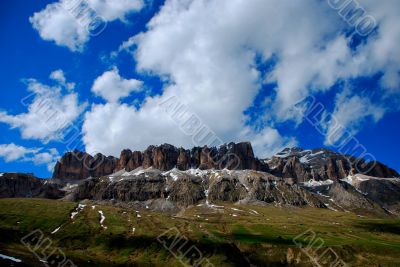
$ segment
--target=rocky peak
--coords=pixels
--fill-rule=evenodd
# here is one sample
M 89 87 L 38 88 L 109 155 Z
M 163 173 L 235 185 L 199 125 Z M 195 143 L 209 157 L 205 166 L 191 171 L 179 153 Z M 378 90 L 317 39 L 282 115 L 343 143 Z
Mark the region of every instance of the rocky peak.
M 139 167 L 147 168 L 153 167 L 162 171 L 167 171 L 176 167 L 181 170 L 187 170 L 191 168 L 210 169 L 247 169 L 267 171 L 269 166 L 256 158 L 251 145 L 248 141 L 242 143 L 232 143 L 226 144 L 218 148 L 200 147 L 196 147 L 190 150 L 182 148 L 177 148 L 169 144 L 165 144 L 158 146 L 150 146 L 143 152 L 126 149 L 122 151 L 119 158 L 111 157 L 106 157 L 100 154 L 93 157 L 86 153 L 78 151 L 71 152 L 67 152 L 56 165 L 52 178 L 69 179 L 84 179 L 88 177 L 98 177 L 111 174 L 119 170 L 131 171 Z
M 90 177 L 97 177 L 105 174 L 109 174 L 114 172 L 117 167 L 118 163 L 118 159 L 114 157 L 110 156 L 107 157 L 99 153 L 94 156 L 94 157 L 89 154 L 85 152 L 78 151 L 66 152 L 63 157 L 56 163 L 53 174 L 53 178 L 71 180 L 84 179 Z
M 379 162 L 366 162 L 362 159 L 358 159 L 352 156 L 344 155 L 325 149 L 321 149 L 305 150 L 301 148 L 295 147 L 293 148 L 286 148 L 269 159 L 265 161 L 270 167 L 272 173 L 280 177 L 290 177 L 295 178 L 299 182 L 304 182 L 311 179 L 318 180 L 331 180 L 336 181 L 346 177 L 350 174 L 363 173 L 370 176 L 386 178 L 396 177 L 400 176 L 396 171 Z M 363 166 L 363 169 L 356 167 Z

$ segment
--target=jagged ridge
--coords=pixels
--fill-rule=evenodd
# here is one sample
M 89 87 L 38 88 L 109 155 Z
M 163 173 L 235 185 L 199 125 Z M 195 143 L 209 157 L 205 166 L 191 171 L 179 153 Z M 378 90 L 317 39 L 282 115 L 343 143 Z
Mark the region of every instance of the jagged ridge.
M 166 171 L 175 168 L 182 170 L 187 170 L 191 168 L 208 169 L 236 169 L 240 170 L 245 169 L 268 171 L 268 165 L 255 157 L 250 142 L 237 143 L 239 144 L 232 143 L 216 148 L 200 147 L 196 147 L 190 150 L 179 148 L 166 144 L 159 146 L 151 146 L 142 152 L 138 151 L 132 151 L 128 149 L 122 151 L 119 158 L 98 154 L 93 157 L 87 153 L 76 151 L 66 153 L 57 163 L 53 174 L 53 178 L 64 179 L 84 179 L 88 177 L 99 177 L 111 174 L 119 170 L 124 169 L 130 171 L 140 167 L 146 168 L 153 167 L 162 171 Z

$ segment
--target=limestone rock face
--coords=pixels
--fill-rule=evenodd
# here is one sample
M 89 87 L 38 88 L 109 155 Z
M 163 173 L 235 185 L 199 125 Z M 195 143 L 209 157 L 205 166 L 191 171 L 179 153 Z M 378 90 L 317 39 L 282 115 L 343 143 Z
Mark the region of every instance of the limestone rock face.
M 89 177 L 97 177 L 113 173 L 116 168 L 118 164 L 118 159 L 111 156 L 107 157 L 101 154 L 98 154 L 93 157 L 89 154 L 84 152 L 76 151 L 71 152 L 67 152 L 56 164 L 53 174 L 53 178 L 57 179 L 76 180 L 85 179 Z
M 186 150 L 182 148 L 180 148 L 178 153 L 177 164 L 177 168 L 180 170 L 186 170 L 190 168 L 191 164 L 190 157 L 191 157 L 190 152 L 189 150 Z
M 284 166 L 282 172 L 284 178 L 295 178 L 297 182 L 304 182 L 308 180 L 309 176 L 303 165 L 302 165 L 297 157 L 293 157 L 289 159 L 288 160 Z
M 240 182 L 238 178 L 227 175 L 223 175 L 223 176 L 213 182 L 210 183 L 209 191 L 208 192 L 209 196 L 209 200 L 214 201 L 221 201 L 236 202 L 245 198 L 247 194 L 246 188 Z
M 119 158 L 115 158 L 111 156 L 107 157 L 99 153 L 94 157 L 84 152 L 76 151 L 66 153 L 56 165 L 52 178 L 74 180 L 85 179 L 89 177 L 99 177 L 111 174 L 119 170 L 131 171 L 139 167 L 148 168 L 153 167 L 162 171 L 170 170 L 176 167 L 181 170 L 187 170 L 191 168 L 208 169 L 247 169 L 260 170 L 264 171 L 268 170 L 268 165 L 255 157 L 250 142 L 237 144 L 231 143 L 218 148 L 196 147 L 190 150 L 180 149 L 168 144 L 164 144 L 159 146 L 149 146 L 146 150 L 142 152 L 126 149 L 122 151 Z
M 122 151 L 121 152 L 120 157 L 118 161 L 118 166 L 117 164 L 118 169 L 122 169 L 124 168 L 128 171 L 132 170 L 132 161 L 131 161 L 133 154 L 131 150 L 130 149 L 126 149 Z
M 109 174 L 113 173 L 116 168 L 118 163 L 118 159 L 114 157 L 110 156 L 107 157 L 101 154 L 97 154 L 92 160 L 91 162 L 88 162 L 89 166 L 89 172 L 90 176 L 95 177 L 97 177 L 105 174 Z
M 78 151 L 69 152 L 65 153 L 63 157 L 57 162 L 53 174 L 53 178 L 74 179 L 82 179 L 86 178 L 90 176 L 89 169 L 86 163 L 92 161 L 92 156 L 86 153 Z
M 170 184 L 168 191 L 169 197 L 168 199 L 179 204 L 181 206 L 185 207 L 190 205 L 194 205 L 206 197 L 204 189 L 202 183 L 202 179 L 199 177 L 188 175 L 182 175 L 180 179 Z
M 143 165 L 143 156 L 142 152 L 138 151 L 136 151 L 132 152 L 130 149 L 126 149 L 121 152 L 121 153 L 117 166 L 117 170 L 125 169 L 127 171 L 131 171 Z
M 166 144 L 156 147 L 154 147 L 152 152 L 153 158 L 153 163 L 152 167 L 163 171 L 170 170 L 177 166 L 177 162 L 179 154 L 178 149 L 171 145 Z
M 164 197 L 165 181 L 161 176 L 157 176 L 145 177 L 144 175 L 134 179 L 126 180 L 116 183 L 109 183 L 101 182 L 97 177 L 86 181 L 81 185 L 79 187 L 77 193 L 77 198 L 79 199 L 108 200 L 116 200 L 129 202 L 130 201 L 143 201 L 151 199 L 155 199 Z

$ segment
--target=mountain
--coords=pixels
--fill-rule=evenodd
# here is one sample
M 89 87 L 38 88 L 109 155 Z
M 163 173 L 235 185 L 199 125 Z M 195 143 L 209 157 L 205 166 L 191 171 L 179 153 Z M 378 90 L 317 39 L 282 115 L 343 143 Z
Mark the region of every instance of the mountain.
M 90 177 L 99 177 L 111 174 L 123 169 L 128 172 L 140 167 L 146 169 L 152 167 L 162 171 L 166 171 L 176 168 L 180 170 L 199 169 L 204 170 L 208 169 L 253 170 L 268 172 L 279 177 L 292 178 L 299 182 L 305 182 L 311 179 L 318 180 L 326 180 L 330 179 L 335 181 L 347 177 L 350 173 L 354 174 L 362 172 L 364 174 L 375 177 L 391 178 L 400 176 L 396 171 L 379 162 L 369 162 L 361 169 L 356 166 L 362 166 L 365 160 L 323 149 L 306 150 L 299 148 L 287 148 L 277 154 L 270 159 L 262 160 L 256 158 L 250 142 L 232 143 L 217 148 L 197 147 L 187 150 L 167 144 L 149 147 L 143 152 L 126 149 L 122 151 L 119 158 L 98 154 L 93 157 L 87 153 L 78 151 L 68 152 L 57 162 L 53 175 L 54 179 L 81 180 Z
M 287 148 L 268 159 L 257 159 L 249 142 L 235 144 L 231 143 L 218 148 L 198 147 L 188 150 L 170 145 L 151 146 L 143 152 L 123 150 L 119 158 L 98 154 L 94 156 L 78 151 L 68 152 L 57 162 L 52 179 L 44 181 L 31 176 L 6 174 L 2 180 L 2 197 L 41 197 L 62 198 L 75 201 L 88 199 L 96 201 L 108 201 L 114 203 L 137 203 L 155 210 L 168 211 L 177 211 L 192 205 L 202 205 L 211 208 L 221 202 L 283 206 L 306 206 L 353 212 L 359 214 L 400 215 L 400 184 L 399 173 L 379 162 L 370 162 L 324 149 L 305 150 L 300 148 Z
M 379 162 L 374 161 L 370 162 L 366 162 L 362 159 L 356 158 L 352 156 L 340 154 L 326 149 L 320 149 L 306 150 L 299 148 L 287 148 L 265 161 L 268 165 L 271 173 L 281 177 L 291 177 L 297 180 L 297 182 L 305 182 L 312 179 L 315 180 L 330 180 L 337 181 L 346 177 L 351 174 L 362 173 L 374 177 L 379 177 L 388 178 L 399 177 L 399 174 L 394 170 Z

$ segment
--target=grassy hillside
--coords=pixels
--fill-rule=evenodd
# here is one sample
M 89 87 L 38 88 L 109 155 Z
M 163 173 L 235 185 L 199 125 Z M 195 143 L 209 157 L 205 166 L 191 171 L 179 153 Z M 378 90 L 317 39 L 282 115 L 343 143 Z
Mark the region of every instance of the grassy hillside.
M 328 247 L 332 249 L 338 257 L 351 266 L 400 266 L 400 220 L 360 217 L 354 214 L 309 208 L 283 208 L 271 206 L 239 206 L 221 203 L 225 207 L 212 209 L 200 206 L 192 207 L 175 216 L 151 211 L 120 208 L 109 205 L 99 205 L 90 202 L 71 220 L 71 213 L 77 208 L 78 203 L 36 199 L 0 199 L 0 253 L 21 259 L 22 263 L 14 266 L 42 266 L 40 261 L 28 248 L 21 243 L 20 239 L 34 230 L 39 229 L 52 241 L 51 248 L 59 247 L 71 261 L 80 266 L 183 266 L 181 262 L 188 265 L 195 264 L 200 252 L 204 257 L 200 265 L 205 267 L 209 262 L 217 266 L 248 266 L 252 264 L 258 266 L 311 266 L 311 259 L 296 244 L 301 243 L 319 264 L 323 265 L 323 259 L 318 259 Z M 315 243 L 311 244 L 309 235 L 297 236 L 307 231 L 313 234 Z M 102 226 L 100 210 L 105 217 Z M 41 248 L 35 251 L 42 256 Z

